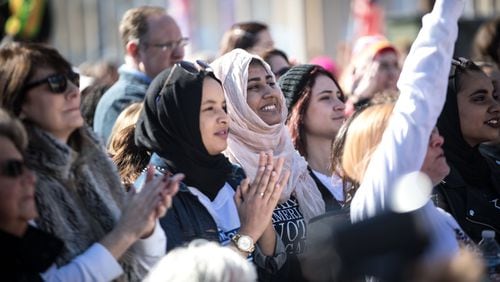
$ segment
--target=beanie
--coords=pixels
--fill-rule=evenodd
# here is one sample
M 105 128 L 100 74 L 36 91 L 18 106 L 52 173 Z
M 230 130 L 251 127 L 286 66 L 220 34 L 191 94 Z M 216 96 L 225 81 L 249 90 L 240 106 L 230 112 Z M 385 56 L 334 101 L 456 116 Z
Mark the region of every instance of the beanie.
M 303 89 L 309 79 L 311 71 L 318 66 L 310 64 L 301 64 L 303 65 L 298 65 L 291 68 L 283 75 L 280 78 L 278 82 L 281 89 L 286 100 L 288 111 L 290 113 L 293 107 L 300 98 L 300 93 Z

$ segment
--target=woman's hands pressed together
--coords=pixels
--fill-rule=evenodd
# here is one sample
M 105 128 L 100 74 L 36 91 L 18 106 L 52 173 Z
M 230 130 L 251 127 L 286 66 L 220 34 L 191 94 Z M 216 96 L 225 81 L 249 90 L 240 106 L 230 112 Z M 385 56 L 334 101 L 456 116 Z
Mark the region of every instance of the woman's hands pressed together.
M 284 158 L 279 158 L 274 161 L 272 152 L 265 153 L 261 152 L 259 158 L 259 169 L 254 179 L 251 184 L 248 178 L 244 179 L 236 191 L 235 199 L 241 224 L 240 233 L 251 237 L 255 242 L 259 241 L 259 245 L 265 249 L 272 248 L 271 253 L 274 249 L 274 236 L 261 236 L 265 233 L 269 233 L 269 231 L 274 231 L 272 224 L 271 217 L 280 197 L 281 193 L 289 178 L 290 172 L 283 168 Z M 264 242 L 269 238 L 273 242 Z

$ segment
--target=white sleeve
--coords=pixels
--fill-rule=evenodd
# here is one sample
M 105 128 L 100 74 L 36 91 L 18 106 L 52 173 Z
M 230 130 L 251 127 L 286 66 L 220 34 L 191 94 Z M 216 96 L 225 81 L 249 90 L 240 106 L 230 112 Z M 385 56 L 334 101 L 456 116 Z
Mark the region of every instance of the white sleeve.
M 41 274 L 44 281 L 72 281 L 76 282 L 99 281 L 110 281 L 117 278 L 123 274 L 123 269 L 117 261 L 105 247 L 98 243 L 94 243 L 89 249 L 64 266 L 58 268 L 53 264 L 45 273 Z M 166 253 L 166 236 L 158 221 L 153 234 L 147 238 L 139 240 L 128 251 L 133 253 L 144 275 L 146 275 L 151 269 Z
M 400 95 L 383 136 L 380 144 L 373 154 L 361 184 L 351 203 L 351 221 L 357 221 L 376 215 L 388 208 L 388 202 L 393 187 L 398 178 L 408 173 L 420 170 L 427 151 L 430 134 L 435 125 L 444 104 L 448 78 L 454 46 L 458 31 L 457 21 L 464 6 L 464 0 L 437 0 L 431 13 L 424 16 L 422 27 L 416 39 L 404 64 L 398 83 Z
M 152 235 L 147 238 L 139 240 L 130 248 L 129 252 L 132 252 L 137 259 L 137 261 L 142 270 L 145 276 L 152 268 L 166 253 L 167 241 L 165 233 L 160 224 L 158 220 L 157 220 L 155 228 Z
M 94 243 L 90 248 L 69 263 L 59 268 L 55 265 L 51 266 L 45 273 L 41 274 L 44 281 L 71 281 L 75 282 L 98 281 L 110 281 L 120 276 L 123 272 L 122 268 L 111 254 L 105 247 L 98 243 Z

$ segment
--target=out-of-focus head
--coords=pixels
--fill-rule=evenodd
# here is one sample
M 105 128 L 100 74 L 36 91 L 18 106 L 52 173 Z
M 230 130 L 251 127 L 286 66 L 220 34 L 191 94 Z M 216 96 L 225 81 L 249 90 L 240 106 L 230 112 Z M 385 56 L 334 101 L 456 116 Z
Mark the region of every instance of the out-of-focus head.
M 328 56 L 318 56 L 311 59 L 310 64 L 318 65 L 322 67 L 326 70 L 331 73 L 333 77 L 338 78 L 340 74 L 338 66 L 332 58 Z
M 472 58 L 475 60 L 488 61 L 492 61 L 496 63 L 496 64 L 500 64 L 500 18 L 496 18 L 481 25 L 476 33 L 472 46 Z
M 400 71 L 397 51 L 394 45 L 389 42 L 384 36 L 366 36 L 358 39 L 355 44 L 351 56 L 351 63 L 347 66 L 343 72 L 341 80 L 341 84 L 344 90 L 351 94 L 354 93 L 356 88 L 364 75 L 369 72 L 373 72 L 377 88 L 373 92 L 379 92 L 388 89 L 396 89 L 396 84 L 399 77 Z
M 171 67 L 177 62 L 181 61 L 184 56 L 184 46 L 188 43 L 188 39 L 183 37 L 177 24 L 173 18 L 167 14 L 164 8 L 152 6 L 142 6 L 127 11 L 122 18 L 119 29 L 122 42 L 127 57 L 133 61 L 133 65 L 142 72 L 153 78 L 165 69 Z
M 272 49 L 264 54 L 262 58 L 268 63 L 277 80 L 285 73 L 290 69 L 291 65 L 289 61 L 288 57 L 283 51 L 276 49 Z
M 34 173 L 27 168 L 24 162 L 22 154 L 27 145 L 27 135 L 20 121 L 12 117 L 4 110 L 0 108 L 0 229 L 6 232 L 19 236 L 23 235 L 29 221 L 38 216 L 34 198 L 36 179 Z
M 187 246 L 178 248 L 170 252 L 157 264 L 144 281 L 147 282 L 162 282 L 171 281 L 176 282 L 191 281 L 195 282 L 212 281 L 230 282 L 231 281 L 256 281 L 257 277 L 255 269 L 253 265 L 234 251 L 227 247 L 223 247 L 218 244 L 201 239 L 197 239 L 188 244 Z
M 299 65 L 293 67 L 280 78 L 279 83 L 281 89 L 286 98 L 289 112 L 287 124 L 292 136 L 292 140 L 296 148 L 302 156 L 307 156 L 306 147 L 306 136 L 311 136 L 324 138 L 333 140 L 337 132 L 344 120 L 344 95 L 337 82 L 331 74 L 320 66 L 314 65 Z
M 224 55 L 234 49 L 240 48 L 257 55 L 262 56 L 268 51 L 274 48 L 274 42 L 272 38 L 267 25 L 259 22 L 243 22 L 234 24 L 223 36 L 220 46 L 220 55 Z
M 463 58 L 453 60 L 448 83 L 447 98 L 442 112 L 438 120 L 438 126 L 439 130 L 446 140 L 445 147 L 452 146 L 457 146 L 465 148 L 470 147 L 474 147 L 483 142 L 491 141 L 497 139 L 500 133 L 500 105 L 498 99 L 498 95 L 494 90 L 494 85 L 491 79 L 473 62 Z
M 80 112 L 79 74 L 74 73 L 69 62 L 64 59 L 56 49 L 39 44 L 23 44 L 11 43 L 0 49 L 0 103 L 7 110 L 13 114 L 38 126 L 63 141 L 67 140 L 73 131 L 82 126 L 84 122 Z

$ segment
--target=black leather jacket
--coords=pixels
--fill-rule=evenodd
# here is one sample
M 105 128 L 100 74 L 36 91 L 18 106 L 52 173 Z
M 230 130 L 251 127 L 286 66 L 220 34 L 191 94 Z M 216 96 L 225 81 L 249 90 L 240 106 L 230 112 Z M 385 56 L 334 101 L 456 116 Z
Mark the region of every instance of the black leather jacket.
M 481 232 L 486 229 L 490 229 L 496 231 L 496 237 L 497 243 L 500 239 L 500 209 L 495 208 L 493 203 L 490 202 L 491 195 L 487 195 L 485 192 L 470 185 L 465 182 L 457 170 L 451 166 L 450 174 L 446 177 L 444 181 L 435 187 L 435 199 L 436 205 L 448 211 L 457 221 L 463 230 L 474 242 L 478 243 L 481 239 Z M 486 158 L 492 170 L 492 182 L 496 187 L 500 187 L 500 167 L 492 160 Z M 500 207 L 500 202 L 496 204 Z

